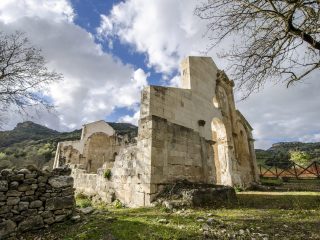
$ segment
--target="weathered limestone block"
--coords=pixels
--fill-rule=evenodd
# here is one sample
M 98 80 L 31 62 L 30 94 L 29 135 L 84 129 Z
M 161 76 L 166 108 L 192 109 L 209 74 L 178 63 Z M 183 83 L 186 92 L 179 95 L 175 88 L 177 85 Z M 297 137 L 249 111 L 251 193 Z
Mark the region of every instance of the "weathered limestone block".
M 4 214 L 9 212 L 11 208 L 11 205 L 10 207 L 6 205 L 5 205 L 1 207 L 0 208 L 0 214 Z
M 57 188 L 61 188 L 73 186 L 73 178 L 69 176 L 55 176 L 50 178 L 49 178 L 48 182 L 52 187 Z
M 18 191 L 23 192 L 31 190 L 31 185 L 25 183 L 18 186 Z
M 62 175 L 66 176 L 70 176 L 71 174 L 71 168 L 54 168 L 52 171 L 52 172 L 54 175 L 58 175 L 62 176 Z
M 20 192 L 16 190 L 9 190 L 6 195 L 8 197 L 18 197 L 22 195 L 22 192 Z
M 33 178 L 27 178 L 29 179 L 25 179 L 23 182 L 27 184 L 31 184 L 29 185 L 37 183 L 37 179 Z
M 24 232 L 30 230 L 34 230 L 42 228 L 44 225 L 43 220 L 41 216 L 37 215 L 38 216 L 31 216 L 26 219 L 19 224 L 18 229 L 19 231 Z
M 27 210 L 29 206 L 30 203 L 28 202 L 19 202 L 18 210 L 20 211 Z
M 5 176 L 4 177 L 8 176 L 13 173 L 13 170 L 11 169 L 3 169 L 1 172 L 1 176 Z
M 235 203 L 237 199 L 236 194 L 234 188 L 225 186 L 218 186 L 216 187 L 206 188 L 202 188 L 190 190 L 186 190 L 182 193 L 183 197 L 183 199 L 191 203 L 192 206 L 217 206 L 226 204 Z
M 64 197 L 60 197 L 52 198 L 46 200 L 45 209 L 48 210 L 56 210 L 66 208 L 73 208 L 74 204 L 74 197 L 72 196 L 68 196 Z
M 38 175 L 35 173 L 28 173 L 30 174 L 25 174 L 25 179 L 35 179 Z
M 15 231 L 16 226 L 15 222 L 14 222 L 10 220 L 6 220 L 2 222 L 0 222 L 0 239 L 3 239 L 8 236 Z
M 39 176 L 38 179 L 38 183 L 46 183 L 48 179 L 48 176 Z
M 51 218 L 53 215 L 54 214 L 50 211 L 43 211 L 45 212 L 41 213 L 41 215 L 44 219 Z
M 27 169 L 21 169 L 17 172 L 20 174 L 31 174 L 31 171 Z
M 8 189 L 8 182 L 5 180 L 1 180 L 0 183 L 0 191 L 7 191 Z
M 9 189 L 10 188 L 12 190 L 17 190 L 19 185 L 19 182 L 15 181 L 11 182 L 10 183 Z
M 0 193 L 0 201 L 5 201 L 6 199 L 5 193 L 1 192 Z
M 23 181 L 24 179 L 24 174 L 16 174 L 14 175 L 9 175 L 9 179 L 12 181 Z
M 37 210 L 35 209 L 28 209 L 26 210 L 21 212 L 21 215 L 24 216 L 29 217 L 27 216 L 32 216 L 37 214 Z
M 35 194 L 35 191 L 33 190 L 28 190 L 30 191 L 26 191 L 25 194 L 26 196 L 30 196 Z
M 56 215 L 55 218 L 55 222 L 60 222 L 66 219 L 67 217 L 67 215 Z
M 55 222 L 55 218 L 53 217 L 48 218 L 44 219 L 44 222 L 49 225 L 53 224 Z
M 36 201 L 32 201 L 29 206 L 29 208 L 39 208 L 43 206 L 43 205 L 42 201 L 38 200 L 34 200 Z
M 18 197 L 8 197 L 7 200 L 7 205 L 9 206 L 16 205 L 20 202 L 20 198 Z

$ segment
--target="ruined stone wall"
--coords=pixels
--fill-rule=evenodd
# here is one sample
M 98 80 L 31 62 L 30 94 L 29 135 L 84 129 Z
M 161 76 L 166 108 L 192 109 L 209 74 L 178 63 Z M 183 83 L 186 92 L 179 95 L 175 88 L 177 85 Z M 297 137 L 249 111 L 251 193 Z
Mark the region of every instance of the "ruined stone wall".
M 216 183 L 214 156 L 212 142 L 207 140 L 198 133 L 192 129 L 188 128 L 172 123 L 165 119 L 156 116 L 152 116 L 152 163 L 151 182 L 154 184 L 163 184 L 185 179 L 191 182 L 206 183 Z
M 113 161 L 118 149 L 120 146 L 120 138 L 116 136 L 113 128 L 108 124 L 104 121 L 98 121 L 83 125 L 82 129 L 81 140 L 60 142 L 57 147 L 55 158 L 53 166 L 54 168 L 65 165 L 75 164 L 89 172 L 96 172 L 99 167 L 101 167 L 104 162 L 109 161 Z
M 1 171 L 0 178 L 0 239 L 4 239 L 8 237 L 13 237 L 22 232 L 42 228 L 53 223 L 63 221 L 72 214 L 73 209 L 75 205 L 73 183 L 73 178 L 69 176 L 71 172 L 70 169 L 62 169 L 58 168 L 51 172 L 47 171 L 41 171 L 34 169 L 25 169 L 17 170 L 5 169 Z
M 236 110 L 233 94 L 233 82 L 229 80 L 223 72 L 218 69 L 211 58 L 205 57 L 188 57 L 182 63 L 182 70 L 181 79 L 183 88 L 175 88 L 155 86 L 144 87 L 142 93 L 137 143 L 130 146 L 113 142 L 111 136 L 107 137 L 98 131 L 93 132 L 97 123 L 101 127 L 106 126 L 105 130 L 109 131 L 110 126 L 102 121 L 86 125 L 91 127 L 83 130 L 83 135 L 80 141 L 83 146 L 83 151 L 76 152 L 77 145 L 72 149 L 67 149 L 61 155 L 74 152 L 78 160 L 69 163 L 78 165 L 73 173 L 77 189 L 88 194 L 95 194 L 107 201 L 117 198 L 128 206 L 146 206 L 151 204 L 164 185 L 185 179 L 194 182 L 228 185 L 247 185 L 258 179 L 254 151 L 251 127 L 240 112 Z M 106 179 L 103 174 L 107 169 L 111 169 L 111 177 Z
M 114 135 L 115 133 L 114 129 L 108 124 L 105 121 L 101 120 L 99 121 L 98 121 L 83 125 L 82 129 L 81 140 L 85 140 L 84 141 L 94 133 L 95 133 L 99 132 L 104 133 L 110 136 Z
M 120 139 L 116 136 L 112 135 L 110 136 L 103 133 L 97 132 L 99 133 L 94 133 L 87 139 L 82 156 L 85 160 L 84 166 L 87 172 L 93 173 L 97 172 L 98 168 L 101 168 L 104 163 L 110 163 L 114 162 L 117 155 L 121 147 Z
M 121 139 L 114 135 L 110 136 L 106 134 L 101 132 L 97 132 L 88 137 L 83 144 L 82 151 L 77 150 L 78 141 L 74 146 L 74 141 L 60 142 L 57 147 L 54 167 L 57 167 L 65 165 L 77 165 L 77 168 L 81 168 L 85 170 L 90 173 L 96 173 L 98 168 L 102 167 L 103 163 L 110 163 L 114 162 L 115 158 L 119 151 L 122 145 Z M 80 140 L 81 142 L 84 140 Z
M 89 173 L 85 170 L 76 168 L 76 166 L 73 166 L 72 175 L 75 180 L 75 187 L 77 191 L 82 192 L 88 195 L 95 195 L 99 197 L 104 201 L 109 203 L 118 198 L 123 204 L 130 207 L 149 206 L 151 202 L 158 192 L 158 184 L 152 182 L 151 177 L 152 165 L 150 159 L 151 159 L 152 143 L 152 118 L 146 118 L 144 119 L 140 119 L 139 126 L 137 143 L 129 145 L 122 146 L 119 150 L 114 162 L 111 164 L 106 163 L 95 173 Z M 111 177 L 107 178 L 103 175 L 106 170 L 111 170 Z
M 98 197 L 105 202 L 110 203 L 116 199 L 118 199 L 124 204 L 131 207 L 138 206 L 144 206 L 150 204 L 150 194 L 148 194 L 150 188 L 150 184 L 146 185 L 144 183 L 146 173 L 143 169 L 143 165 L 140 164 L 137 158 L 137 145 L 133 145 L 128 147 L 121 149 L 112 167 L 109 168 L 105 165 L 96 172 L 98 173 L 88 173 L 84 170 L 76 168 L 72 170 L 72 175 L 75 181 L 75 185 L 74 186 L 78 191 L 90 196 L 94 196 Z M 112 171 L 110 177 L 106 177 L 104 173 L 108 170 Z
M 222 117 L 215 117 L 212 122 L 213 140 L 217 142 L 214 146 L 219 167 L 217 168 L 218 182 L 219 183 L 231 182 L 229 185 L 240 185 L 245 186 L 259 179 L 258 176 L 255 153 L 253 144 L 254 140 L 252 136 L 252 128 L 240 111 L 236 109 L 233 90 L 234 84 L 223 71 L 218 71 L 216 88 L 215 92 L 214 105 L 221 111 Z
M 219 184 L 228 185 L 247 185 L 254 181 L 258 180 L 255 156 L 253 148 L 252 129 L 240 112 L 236 110 L 233 93 L 233 84 L 224 73 L 217 68 L 211 58 L 203 57 L 188 57 L 182 63 L 181 81 L 184 89 L 155 86 L 145 87 L 142 93 L 141 110 L 141 118 L 159 117 L 166 120 L 163 129 L 152 128 L 152 136 L 164 133 L 169 135 L 159 140 L 152 139 L 151 163 L 156 164 L 152 169 L 152 183 L 158 182 L 157 178 L 165 177 L 162 181 L 171 181 L 169 175 L 175 175 L 184 178 L 191 178 L 186 169 L 176 162 L 182 158 L 188 165 L 188 169 L 193 168 L 194 176 L 200 174 L 197 178 L 203 181 L 214 181 Z M 192 156 L 188 151 L 191 144 L 190 139 L 170 139 L 170 131 L 175 131 L 174 125 L 180 126 L 194 133 L 189 136 L 193 140 L 193 134 L 202 140 L 201 149 L 207 149 L 204 142 L 211 142 L 212 150 L 193 152 Z M 198 171 L 200 160 L 209 166 L 209 173 Z M 192 144 L 200 146 L 195 140 Z M 168 164 L 175 167 L 167 168 Z M 169 145 L 174 147 L 168 150 Z M 212 161 L 209 165 L 206 161 Z M 167 174 L 167 170 L 172 172 Z M 154 173 L 158 177 L 153 177 Z M 175 141 L 167 145 L 171 141 Z

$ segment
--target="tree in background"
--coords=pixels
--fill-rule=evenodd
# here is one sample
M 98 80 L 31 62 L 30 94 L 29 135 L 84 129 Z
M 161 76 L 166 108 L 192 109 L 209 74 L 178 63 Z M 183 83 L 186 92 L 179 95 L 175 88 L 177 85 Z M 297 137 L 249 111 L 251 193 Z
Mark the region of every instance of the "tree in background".
M 211 43 L 207 50 L 209 51 L 218 44 L 230 37 L 235 41 L 233 49 L 228 52 L 222 54 L 222 56 L 230 59 L 232 64 L 230 69 L 239 88 L 244 91 L 244 98 L 248 96 L 254 91 L 261 89 L 267 80 L 285 81 L 288 86 L 307 77 L 311 73 L 320 69 L 320 0 L 246 0 L 206 0 L 195 9 L 195 14 L 201 18 L 207 21 L 208 32 Z
M 310 164 L 311 157 L 307 152 L 301 151 L 290 151 L 290 160 L 297 164 L 301 166 L 305 166 L 304 167 Z
M 17 32 L 8 36 L 3 33 L 0 33 L 0 115 L 1 113 L 0 121 L 4 119 L 3 116 L 8 111 L 16 110 L 20 113 L 26 113 L 26 109 L 29 107 L 40 105 L 48 109 L 52 108 L 52 106 L 48 100 L 42 95 L 48 84 L 59 80 L 63 77 L 54 71 L 50 71 L 47 69 L 45 60 L 41 53 L 41 51 L 32 46 L 27 38 L 21 32 Z
M 285 151 L 278 151 L 276 152 L 275 152 L 273 157 L 266 160 L 265 163 L 268 166 L 276 167 L 284 169 L 287 169 L 291 167 L 292 165 L 292 161 L 290 161 L 290 154 Z

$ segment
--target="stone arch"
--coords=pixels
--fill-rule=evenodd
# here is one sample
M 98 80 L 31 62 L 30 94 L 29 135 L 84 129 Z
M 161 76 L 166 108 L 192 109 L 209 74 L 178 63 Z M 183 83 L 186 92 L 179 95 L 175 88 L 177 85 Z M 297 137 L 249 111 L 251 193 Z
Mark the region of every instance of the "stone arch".
M 106 163 L 113 164 L 115 158 L 114 153 L 117 152 L 120 145 L 117 138 L 114 136 L 110 136 L 103 132 L 97 132 L 90 135 L 85 143 L 84 148 L 84 155 L 86 159 L 85 166 L 86 166 L 87 172 L 94 173 Z
M 218 119 L 219 118 L 214 118 L 212 121 L 211 125 L 212 133 L 212 140 L 215 142 L 214 147 L 214 159 L 216 168 L 217 182 L 219 184 L 227 185 L 231 185 L 232 184 L 230 171 L 230 163 L 229 159 L 230 159 L 229 153 L 228 140 L 225 125 L 222 120 Z

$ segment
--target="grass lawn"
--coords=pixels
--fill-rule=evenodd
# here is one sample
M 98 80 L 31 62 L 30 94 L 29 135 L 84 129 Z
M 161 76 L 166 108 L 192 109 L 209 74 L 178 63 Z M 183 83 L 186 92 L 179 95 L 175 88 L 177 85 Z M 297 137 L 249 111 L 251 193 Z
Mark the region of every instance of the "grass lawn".
M 175 239 L 290 239 L 320 239 L 320 193 L 312 192 L 239 192 L 238 197 L 238 204 L 217 209 L 211 208 L 202 208 L 179 210 L 171 213 L 160 207 L 131 209 L 125 208 L 119 209 L 97 205 L 95 213 L 83 216 L 82 220 L 78 223 L 68 222 L 54 225 L 44 230 L 24 235 L 22 239 L 111 239 Z

